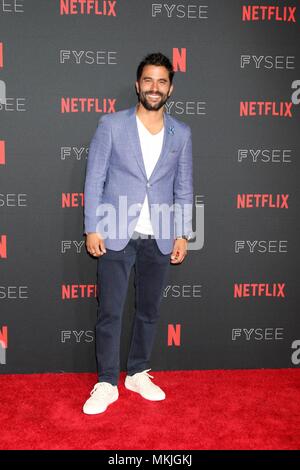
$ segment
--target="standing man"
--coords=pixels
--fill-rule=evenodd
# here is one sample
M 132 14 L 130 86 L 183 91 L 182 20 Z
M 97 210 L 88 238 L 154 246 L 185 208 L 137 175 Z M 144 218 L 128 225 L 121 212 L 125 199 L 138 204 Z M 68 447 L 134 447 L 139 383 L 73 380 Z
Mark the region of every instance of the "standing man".
M 187 253 L 188 240 L 192 237 L 192 220 L 193 188 L 191 131 L 189 126 L 164 113 L 164 106 L 172 92 L 174 71 L 170 60 L 160 52 L 147 55 L 137 68 L 136 90 L 139 100 L 137 106 L 102 117 L 90 145 L 84 191 L 85 199 L 85 230 L 87 251 L 93 256 L 98 258 L 98 281 L 99 303 L 96 327 L 96 351 L 99 381 L 94 387 L 83 408 L 85 414 L 95 414 L 104 412 L 110 404 L 118 399 L 118 383 L 120 370 L 119 353 L 122 315 L 127 293 L 129 277 L 133 266 L 135 273 L 136 303 L 134 325 L 127 365 L 126 388 L 149 400 L 156 401 L 166 399 L 163 390 L 151 381 L 149 362 L 159 317 L 159 307 L 168 275 L 170 263 L 177 264 L 183 261 Z

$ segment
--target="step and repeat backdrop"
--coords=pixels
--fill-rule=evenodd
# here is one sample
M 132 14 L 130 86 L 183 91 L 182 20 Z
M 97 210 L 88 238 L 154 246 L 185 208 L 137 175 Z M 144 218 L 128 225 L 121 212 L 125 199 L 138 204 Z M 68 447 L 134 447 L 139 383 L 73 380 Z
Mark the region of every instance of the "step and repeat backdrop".
M 300 367 L 299 267 L 300 51 L 300 7 L 298 1 L 173 0 L 162 3 L 145 0 L 0 0 L 0 369 L 2 373 L 96 371 L 94 330 L 97 306 L 97 261 L 86 253 L 83 231 L 84 183 L 89 144 L 101 116 L 133 106 L 137 101 L 134 85 L 137 66 L 146 54 L 159 51 L 169 56 L 175 68 L 174 91 L 166 106 L 166 112 L 189 124 L 193 133 L 196 241 L 191 244 L 187 259 L 182 265 L 171 267 L 171 276 L 164 291 L 159 327 L 152 358 L 152 368 L 158 370 Z M 133 272 L 124 313 L 120 363 L 125 367 L 134 313 Z

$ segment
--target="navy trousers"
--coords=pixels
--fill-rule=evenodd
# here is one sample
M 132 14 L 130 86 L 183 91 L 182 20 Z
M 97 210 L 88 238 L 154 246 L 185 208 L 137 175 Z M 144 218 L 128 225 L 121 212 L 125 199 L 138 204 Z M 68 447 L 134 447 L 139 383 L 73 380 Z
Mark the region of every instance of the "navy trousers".
M 96 351 L 99 381 L 117 385 L 120 371 L 120 340 L 123 310 L 127 294 L 130 273 L 133 266 L 135 273 L 135 315 L 130 349 L 127 364 L 127 374 L 131 375 L 149 368 L 149 362 L 155 337 L 157 324 L 159 317 L 159 308 L 165 286 L 168 278 L 170 262 L 170 254 L 165 255 L 161 253 L 153 236 L 140 234 L 135 232 L 127 245 L 123 250 L 117 251 L 106 249 L 106 253 L 98 259 L 98 287 L 99 299 L 96 328 Z

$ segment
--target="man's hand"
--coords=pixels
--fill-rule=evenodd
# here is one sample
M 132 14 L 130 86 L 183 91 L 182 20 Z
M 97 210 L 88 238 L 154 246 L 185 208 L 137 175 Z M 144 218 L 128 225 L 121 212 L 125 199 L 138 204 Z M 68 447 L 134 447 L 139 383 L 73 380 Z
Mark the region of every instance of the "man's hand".
M 174 264 L 178 264 L 182 262 L 186 256 L 187 254 L 187 249 L 188 241 L 185 239 L 176 239 L 174 243 L 173 250 L 171 256 L 171 263 Z
M 95 232 L 93 233 L 88 233 L 86 236 L 86 246 L 87 250 L 91 255 L 95 257 L 99 257 L 103 255 L 106 251 L 104 241 L 101 237 L 99 233 Z

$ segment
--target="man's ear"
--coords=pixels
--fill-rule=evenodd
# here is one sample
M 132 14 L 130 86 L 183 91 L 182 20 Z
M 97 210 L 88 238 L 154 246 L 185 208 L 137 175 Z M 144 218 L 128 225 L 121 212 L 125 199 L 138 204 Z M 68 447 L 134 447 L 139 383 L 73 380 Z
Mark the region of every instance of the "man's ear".
M 137 80 L 135 83 L 135 87 L 138 94 L 139 92 L 139 84 Z
M 173 90 L 173 83 L 170 88 L 168 96 L 170 96 L 172 94 Z

